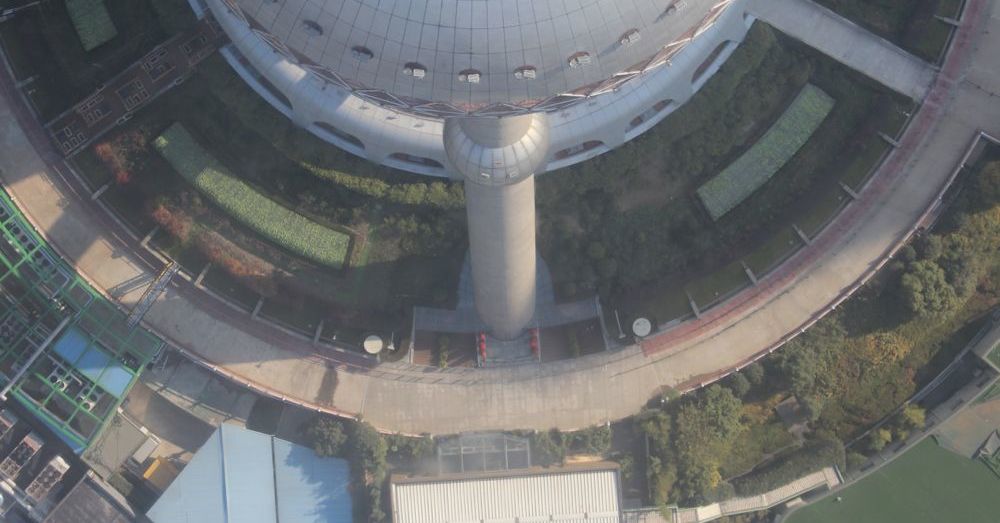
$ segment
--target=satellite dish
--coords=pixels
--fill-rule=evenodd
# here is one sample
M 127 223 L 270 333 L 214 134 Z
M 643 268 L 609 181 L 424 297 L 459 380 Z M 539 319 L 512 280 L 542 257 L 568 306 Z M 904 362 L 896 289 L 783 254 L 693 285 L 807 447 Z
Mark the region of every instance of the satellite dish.
M 652 329 L 652 325 L 649 319 L 640 317 L 636 319 L 633 323 L 632 328 L 634 334 L 639 337 L 646 337 L 651 333 Z
M 381 352 L 384 346 L 382 338 L 376 335 L 370 335 L 363 341 L 363 347 L 366 352 L 373 355 L 377 354 Z

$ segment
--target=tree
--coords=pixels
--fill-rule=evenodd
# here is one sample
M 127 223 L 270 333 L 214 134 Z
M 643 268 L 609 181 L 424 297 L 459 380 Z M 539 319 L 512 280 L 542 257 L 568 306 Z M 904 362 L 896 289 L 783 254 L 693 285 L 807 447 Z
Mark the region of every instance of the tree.
M 868 437 L 868 444 L 870 449 L 875 452 L 879 452 L 888 444 L 892 442 L 892 434 L 888 429 L 880 428 L 869 433 Z
M 624 454 L 614 459 L 619 463 L 621 479 L 622 478 L 622 483 L 627 484 L 631 483 L 634 470 L 634 457 L 630 454 Z
M 447 368 L 450 355 L 450 338 L 446 335 L 442 334 L 438 336 L 437 357 L 437 365 L 441 368 Z
M 758 362 L 753 362 L 740 372 L 745 375 L 752 387 L 759 387 L 764 383 L 765 375 L 765 368 Z
M 303 434 L 310 443 L 317 456 L 323 457 L 340 456 L 347 440 L 347 436 L 344 432 L 341 423 L 338 421 L 326 416 L 316 416 L 309 421 L 304 427 Z
M 605 454 L 611 449 L 611 428 L 607 425 L 596 425 L 567 435 L 568 446 L 575 451 L 590 454 Z
M 782 379 L 797 397 L 824 395 L 827 390 L 833 387 L 832 378 L 835 362 L 846 340 L 846 332 L 840 322 L 833 319 L 819 323 L 791 342 L 774 358 Z
M 923 429 L 926 423 L 926 410 L 915 404 L 907 404 L 901 413 L 901 424 L 911 429 Z
M 682 495 L 687 500 L 702 503 L 707 501 L 708 494 L 718 486 L 722 479 L 717 466 L 701 461 L 695 461 L 688 464 L 683 469 L 678 482 Z
M 651 454 L 660 455 L 666 453 L 672 440 L 672 430 L 673 420 L 669 414 L 660 409 L 649 409 L 642 412 L 636 416 L 636 422 L 640 430 L 648 439 L 650 443 L 650 450 Z
M 434 442 L 430 437 L 426 436 L 413 437 L 394 434 L 388 437 L 388 452 L 397 458 L 412 461 L 418 460 L 433 453 L 434 449 Z
M 981 239 L 972 238 L 962 234 L 949 234 L 942 242 L 942 252 L 937 261 L 940 267 L 944 270 L 948 282 L 953 288 L 960 299 L 966 298 L 972 294 L 986 270 L 986 264 L 988 249 Z
M 958 297 L 953 287 L 948 283 L 945 271 L 935 262 L 930 260 L 922 260 L 912 264 L 907 272 L 901 277 L 901 286 L 906 304 L 913 314 L 923 317 L 932 317 L 941 315 L 955 308 L 958 303 Z
M 898 440 L 905 440 L 913 430 L 920 430 L 924 428 L 926 423 L 926 413 L 924 409 L 918 405 L 914 404 L 907 404 L 904 408 L 896 417 L 893 422 L 895 437 Z
M 985 165 L 977 175 L 975 186 L 976 188 L 975 195 L 981 206 L 985 208 L 997 204 L 1000 200 L 1000 161 L 994 161 Z
M 719 466 L 728 453 L 734 440 L 744 429 L 741 421 L 742 403 L 730 390 L 719 385 L 714 385 L 704 390 L 696 400 L 685 402 L 679 409 L 676 420 L 676 435 L 673 446 L 677 467 L 678 489 L 683 503 L 703 503 L 716 492 L 721 482 Z
M 824 398 L 813 395 L 811 395 L 798 398 L 800 404 L 809 418 L 809 421 L 814 422 L 818 420 L 822 412 L 822 410 L 826 402 Z
M 854 451 L 851 451 L 846 453 L 846 458 L 847 470 L 852 472 L 860 469 L 867 461 L 867 459 L 864 455 Z
M 737 398 L 742 398 L 751 390 L 751 384 L 746 375 L 742 372 L 738 372 L 730 375 L 725 381 L 725 385 Z
M 869 334 L 862 338 L 858 347 L 863 360 L 873 365 L 893 364 L 901 360 L 911 351 L 913 344 L 910 340 L 895 331 L 882 331 Z
M 543 431 L 535 432 L 531 438 L 531 446 L 533 462 L 542 466 L 561 465 L 565 457 L 565 443 L 563 434 L 554 429 L 550 431 Z
M 375 482 L 382 481 L 375 472 L 381 472 L 384 476 L 385 460 L 388 448 L 385 438 L 370 425 L 362 420 L 351 424 L 347 434 L 350 445 L 350 456 L 361 464 L 363 469 L 375 475 Z
M 704 396 L 698 403 L 698 407 L 702 414 L 710 431 L 719 438 L 727 439 L 739 433 L 743 427 L 740 420 L 742 413 L 742 402 L 729 390 L 718 385 L 714 385 L 706 389 Z
M 368 502 L 355 504 L 356 515 L 355 520 L 365 520 L 377 523 L 385 520 L 385 514 L 381 507 L 382 499 L 382 486 L 386 478 L 386 457 L 388 446 L 385 438 L 370 425 L 363 421 L 351 422 L 348 429 L 348 454 L 356 484 L 365 486 L 368 491 Z

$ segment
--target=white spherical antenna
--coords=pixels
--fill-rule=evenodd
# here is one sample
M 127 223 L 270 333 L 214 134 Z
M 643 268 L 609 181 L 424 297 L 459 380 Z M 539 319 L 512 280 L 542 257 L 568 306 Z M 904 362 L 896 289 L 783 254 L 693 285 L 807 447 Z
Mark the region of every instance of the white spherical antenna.
M 374 335 L 370 335 L 363 341 L 363 347 L 366 352 L 373 355 L 380 353 L 384 347 L 384 343 L 381 337 Z
M 639 337 L 646 337 L 651 333 L 652 329 L 652 325 L 649 319 L 640 317 L 633 322 L 632 329 L 635 335 Z

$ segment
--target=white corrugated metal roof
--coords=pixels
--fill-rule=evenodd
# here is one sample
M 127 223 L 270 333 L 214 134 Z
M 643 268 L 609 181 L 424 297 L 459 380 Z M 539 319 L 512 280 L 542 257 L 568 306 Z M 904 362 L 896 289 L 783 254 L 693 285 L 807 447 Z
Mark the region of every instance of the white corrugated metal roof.
M 592 470 L 579 471 L 563 470 L 512 476 L 397 483 L 392 485 L 394 523 L 504 523 L 546 521 L 593 523 L 619 523 L 620 517 L 618 473 L 615 469 Z

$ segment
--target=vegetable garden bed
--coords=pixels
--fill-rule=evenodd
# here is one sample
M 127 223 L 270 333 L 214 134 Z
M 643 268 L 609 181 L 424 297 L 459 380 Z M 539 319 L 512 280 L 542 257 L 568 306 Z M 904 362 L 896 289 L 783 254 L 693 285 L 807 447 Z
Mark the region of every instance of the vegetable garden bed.
M 818 87 L 807 83 L 779 119 L 765 134 L 762 138 L 732 164 L 699 188 L 697 194 L 713 219 L 717 220 L 738 205 L 761 187 L 789 161 L 809 139 L 833 108 L 835 101 Z
M 296 254 L 326 266 L 341 268 L 347 258 L 351 241 L 350 235 L 323 226 L 275 202 L 228 172 L 226 168 L 198 144 L 182 125 L 174 124 L 156 139 L 155 147 L 176 170 L 202 193 L 237 220 L 274 243 Z
M 105 5 L 103 0 L 66 0 L 66 8 L 82 45 L 85 51 L 90 51 L 109 41 L 117 36 L 118 32 Z

